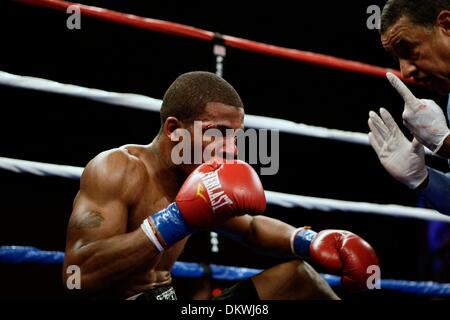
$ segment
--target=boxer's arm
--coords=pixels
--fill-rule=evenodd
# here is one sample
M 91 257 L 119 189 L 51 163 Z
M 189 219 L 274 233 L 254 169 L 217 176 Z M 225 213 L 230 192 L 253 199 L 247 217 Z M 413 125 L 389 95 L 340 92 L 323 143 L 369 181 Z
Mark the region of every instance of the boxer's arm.
M 146 176 L 139 160 L 131 156 L 121 149 L 101 154 L 89 163 L 83 173 L 80 183 L 80 190 L 74 202 L 73 211 L 68 224 L 66 249 L 63 272 L 64 284 L 68 275 L 65 271 L 69 265 L 76 265 L 80 267 L 81 273 L 81 293 L 98 293 L 110 287 L 135 270 L 141 268 L 159 253 L 140 228 L 132 232 L 127 232 L 128 218 L 128 208 L 140 194 Z
M 244 215 L 245 216 L 235 217 L 224 223 L 221 227 L 216 229 L 217 232 L 252 248 L 267 254 L 272 254 L 283 257 L 292 257 L 294 256 L 291 250 L 290 238 L 296 228 L 279 220 L 260 215 L 256 216 Z

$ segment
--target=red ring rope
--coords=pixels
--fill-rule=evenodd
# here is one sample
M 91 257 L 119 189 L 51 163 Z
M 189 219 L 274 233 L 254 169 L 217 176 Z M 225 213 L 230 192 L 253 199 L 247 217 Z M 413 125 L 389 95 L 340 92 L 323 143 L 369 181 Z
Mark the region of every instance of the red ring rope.
M 372 76 L 385 78 L 386 72 L 389 71 L 394 73 L 407 82 L 414 83 L 412 79 L 404 79 L 399 71 L 335 57 L 316 53 L 281 47 L 225 35 L 223 37 L 225 45 L 234 48 L 266 55 L 284 58 L 329 68 Z M 126 14 L 111 10 L 59 0 L 15 0 L 22 3 L 64 11 L 71 5 L 79 5 L 81 13 L 87 16 L 147 30 L 208 41 L 214 40 L 214 33 L 212 32 L 176 23 Z

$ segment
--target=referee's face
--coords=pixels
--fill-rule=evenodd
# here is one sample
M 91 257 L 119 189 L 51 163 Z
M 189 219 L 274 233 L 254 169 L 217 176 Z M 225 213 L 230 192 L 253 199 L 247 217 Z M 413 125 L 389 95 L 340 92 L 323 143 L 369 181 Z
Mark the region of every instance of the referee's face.
M 381 36 L 381 40 L 384 47 L 391 55 L 398 59 L 402 75 L 406 78 L 412 78 L 417 82 L 425 85 L 442 94 L 446 94 L 450 92 L 450 14 L 448 24 L 437 21 L 433 27 L 426 27 L 415 25 L 406 17 L 401 18 Z

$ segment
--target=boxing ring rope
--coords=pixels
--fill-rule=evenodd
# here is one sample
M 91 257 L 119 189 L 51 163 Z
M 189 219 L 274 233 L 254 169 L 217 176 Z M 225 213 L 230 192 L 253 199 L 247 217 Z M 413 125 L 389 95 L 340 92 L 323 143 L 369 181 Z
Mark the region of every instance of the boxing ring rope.
M 267 203 L 288 208 L 300 207 L 309 210 L 332 211 L 353 212 L 375 214 L 406 218 L 412 218 L 430 221 L 429 220 L 445 222 L 450 223 L 450 217 L 442 214 L 434 210 L 396 205 L 386 205 L 362 202 L 355 202 L 340 200 L 320 198 L 282 193 L 265 190 Z M 0 157 L 0 168 L 19 173 L 29 173 L 42 176 L 58 176 L 73 179 L 79 179 L 84 168 L 79 167 L 51 164 Z
M 159 112 L 163 100 L 161 100 L 138 94 L 112 92 L 69 84 L 65 84 L 50 80 L 34 77 L 17 75 L 5 72 L 0 70 L 0 85 L 65 95 L 87 99 L 107 104 L 130 108 L 155 112 Z M 369 145 L 368 136 L 366 133 L 355 132 L 332 129 L 298 123 L 283 119 L 252 115 L 245 115 L 245 125 L 257 129 L 268 129 L 277 130 L 285 133 L 338 141 L 363 145 Z M 425 148 L 426 154 L 433 155 L 429 149 Z
M 384 78 L 387 71 L 393 72 L 403 80 L 407 82 L 414 83 L 411 79 L 403 79 L 399 71 L 363 63 L 321 54 L 267 44 L 240 38 L 226 35 L 220 35 L 216 33 L 185 25 L 156 19 L 142 17 L 130 14 L 126 14 L 112 10 L 70 2 L 57 0 L 15 0 L 18 2 L 36 6 L 48 8 L 66 12 L 67 8 L 74 5 L 79 6 L 81 14 L 94 18 L 146 30 L 173 35 L 192 38 L 205 41 L 214 41 L 218 38 L 222 40 L 224 45 L 232 48 L 301 62 L 328 68 L 360 74 Z
M 72 96 L 124 107 L 139 109 L 156 112 L 159 112 L 162 101 L 142 95 L 127 93 L 110 92 L 102 90 L 89 88 L 68 84 L 64 84 L 54 81 L 32 77 L 15 75 L 0 70 L 0 83 L 1 85 L 47 92 Z M 322 138 L 364 145 L 369 145 L 368 135 L 364 133 L 350 132 L 307 125 L 286 120 L 252 115 L 245 115 L 245 125 L 251 127 L 258 129 L 266 129 L 270 128 L 278 130 L 282 132 L 318 138 Z
M 206 41 L 222 40 L 224 45 L 232 48 L 296 61 L 337 70 L 384 78 L 387 70 L 402 78 L 398 71 L 331 56 L 271 45 L 212 32 L 176 23 L 136 16 L 96 7 L 55 0 L 16 0 L 16 1 L 36 6 L 54 9 L 66 12 L 67 8 L 72 5 L 78 6 L 82 14 L 93 18 L 130 26 L 142 29 Z M 266 191 L 267 203 L 285 207 L 298 207 L 328 211 L 338 210 L 343 211 L 371 213 L 399 217 L 450 222 L 450 218 L 433 210 L 395 205 L 386 205 L 309 197 Z M 158 112 L 162 101 L 136 94 L 110 92 L 65 84 L 43 79 L 14 75 L 0 71 L 0 84 L 16 87 L 68 95 L 97 101 L 109 104 Z M 246 126 L 264 129 L 272 128 L 284 132 L 318 138 L 323 138 L 365 145 L 369 145 L 367 134 L 311 126 L 282 119 L 275 119 L 261 116 L 247 115 L 245 121 Z M 78 180 L 84 168 L 5 158 L 0 158 L 0 168 L 20 173 L 26 172 L 42 176 L 58 176 Z M 61 264 L 65 253 L 56 251 L 46 252 L 32 247 L 4 246 L 0 248 L 0 263 L 16 264 L 20 263 Z M 450 297 L 450 284 L 381 279 L 381 289 L 432 297 Z M 219 280 L 238 280 L 247 278 L 263 271 L 256 269 L 223 266 L 211 264 L 209 268 L 212 278 Z M 201 277 L 205 275 L 205 268 L 201 264 L 181 262 L 176 262 L 171 274 L 177 277 Z M 332 275 L 322 275 L 331 286 L 336 287 L 340 286 L 340 278 Z M 407 82 L 414 83 L 411 79 L 402 79 Z
M 264 270 L 258 269 L 236 267 L 210 264 L 207 272 L 203 265 L 197 263 L 176 261 L 171 273 L 175 277 L 179 277 L 200 278 L 209 275 L 212 279 L 234 281 L 242 280 L 255 275 Z M 56 251 L 43 251 L 33 247 L 13 246 L 0 246 L 0 263 L 9 264 L 24 264 L 28 263 L 39 264 L 63 264 L 64 253 Z M 450 297 L 450 283 L 437 283 L 429 281 L 425 282 L 385 279 L 380 279 L 380 289 L 429 297 Z M 320 274 L 332 287 L 341 287 L 340 277 L 326 274 Z

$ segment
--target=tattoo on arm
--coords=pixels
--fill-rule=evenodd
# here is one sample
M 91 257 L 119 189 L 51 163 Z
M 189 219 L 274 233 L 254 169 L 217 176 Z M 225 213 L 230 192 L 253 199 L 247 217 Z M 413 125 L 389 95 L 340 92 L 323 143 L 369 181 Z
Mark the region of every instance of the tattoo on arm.
M 79 216 L 70 224 L 70 228 L 82 229 L 87 228 L 99 228 L 104 220 L 104 217 L 100 214 L 102 213 L 94 212 L 88 212 Z

